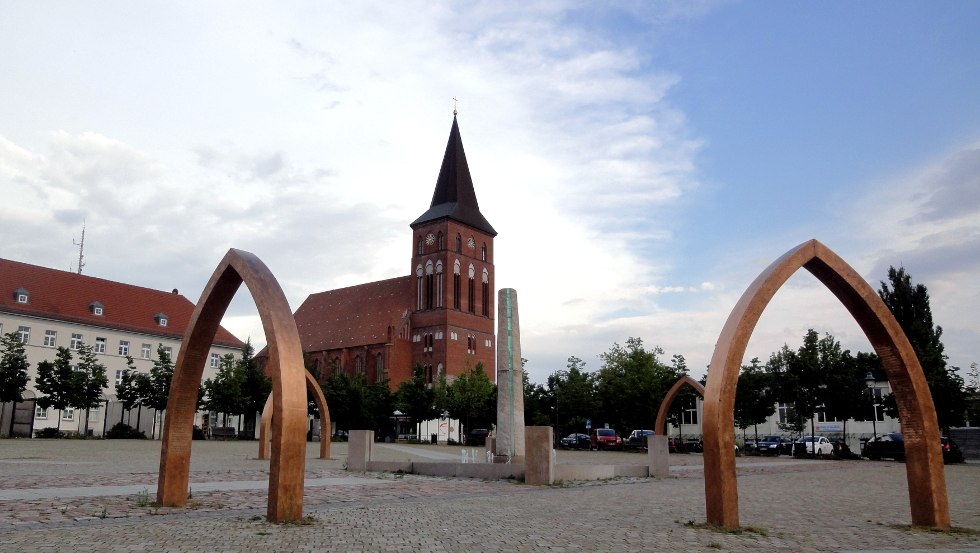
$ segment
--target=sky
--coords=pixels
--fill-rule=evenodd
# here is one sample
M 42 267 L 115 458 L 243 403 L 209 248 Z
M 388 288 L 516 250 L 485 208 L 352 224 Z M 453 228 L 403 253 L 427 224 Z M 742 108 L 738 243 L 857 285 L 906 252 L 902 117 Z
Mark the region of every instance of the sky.
M 517 1 L 467 2 L 18 2 L 0 0 L 0 257 L 67 270 L 78 270 L 78 242 L 85 227 L 84 274 L 183 294 L 195 303 L 219 260 L 230 247 L 253 252 L 274 272 L 294 310 L 314 292 L 409 274 L 413 240 L 409 224 L 428 208 L 455 110 L 482 213 L 495 228 L 496 285 L 517 290 L 523 354 L 531 380 L 540 383 L 577 356 L 589 371 L 602 368 L 601 354 L 634 336 L 663 351 L 662 360 L 683 354 L 693 376 L 703 375 L 726 317 L 751 281 L 776 258 L 806 240 L 817 238 L 845 259 L 877 290 L 891 266 L 903 266 L 916 282 L 926 284 L 951 365 L 966 368 L 980 359 L 980 5 L 970 1 L 829 3 L 760 1 L 610 2 Z M 801 270 L 776 294 L 754 331 L 745 357 L 765 359 L 784 344 L 797 348 L 808 328 L 831 334 L 854 353 L 872 348 L 841 304 L 814 277 Z M 266 340 L 254 306 L 243 288 L 224 317 L 226 329 L 261 346 Z

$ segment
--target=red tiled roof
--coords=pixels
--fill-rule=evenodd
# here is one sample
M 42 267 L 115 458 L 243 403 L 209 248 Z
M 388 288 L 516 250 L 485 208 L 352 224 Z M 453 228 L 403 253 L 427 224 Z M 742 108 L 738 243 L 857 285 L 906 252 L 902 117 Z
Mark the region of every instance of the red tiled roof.
M 397 329 L 412 307 L 412 280 L 409 275 L 310 295 L 296 311 L 295 318 L 304 352 L 308 352 L 389 342 L 388 329 L 391 325 Z
M 156 335 L 181 340 L 196 305 L 182 295 L 140 287 L 60 270 L 52 269 L 0 258 L 0 311 L 17 314 L 90 325 L 119 330 Z M 220 325 L 213 343 L 238 349 L 245 344 Z M 29 295 L 28 303 L 17 303 L 15 291 L 25 289 Z M 90 308 L 94 301 L 103 306 L 103 316 L 95 315 Z M 156 319 L 158 313 L 166 314 L 168 322 L 166 327 L 160 326 Z

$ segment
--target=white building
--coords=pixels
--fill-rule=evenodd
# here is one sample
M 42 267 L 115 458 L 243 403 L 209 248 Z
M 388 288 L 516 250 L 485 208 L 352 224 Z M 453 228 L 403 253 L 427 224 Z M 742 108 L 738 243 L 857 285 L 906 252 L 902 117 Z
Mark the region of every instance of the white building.
M 137 371 L 148 374 L 161 344 L 175 362 L 182 339 L 195 305 L 176 290 L 165 292 L 0 258 L 0 333 L 18 332 L 25 347 L 30 367 L 28 389 L 24 394 L 25 402 L 17 404 L 17 416 L 11 416 L 11 404 L 6 405 L 0 421 L 0 435 L 30 435 L 31 430 L 59 426 L 64 432 L 80 432 L 86 427 L 93 435 L 100 435 L 123 416 L 121 405 L 115 402 L 115 385 L 127 368 L 126 355 L 133 357 Z M 54 361 L 59 345 L 76 351 L 81 343 L 92 346 L 98 361 L 107 367 L 108 387 L 103 391 L 106 401 L 101 408 L 90 410 L 88 421 L 83 421 L 84 415 L 68 408 L 60 412 L 33 406 L 38 394 L 35 386 L 38 362 Z M 221 357 L 227 354 L 239 355 L 244 344 L 224 328 L 219 326 L 203 378 L 213 377 Z M 141 429 L 149 430 L 154 422 L 148 415 L 146 421 L 141 421 Z M 134 413 L 131 426 L 136 426 Z

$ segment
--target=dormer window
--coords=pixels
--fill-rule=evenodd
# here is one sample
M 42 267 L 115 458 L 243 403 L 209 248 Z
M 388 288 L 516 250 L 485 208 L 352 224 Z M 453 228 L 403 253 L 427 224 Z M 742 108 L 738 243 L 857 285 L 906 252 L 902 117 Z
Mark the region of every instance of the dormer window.
M 13 294 L 14 298 L 17 303 L 25 304 L 29 303 L 29 293 L 26 289 L 22 288 L 18 288 Z
M 165 328 L 168 324 L 168 316 L 164 313 L 161 312 L 155 315 L 155 319 L 158 325 Z
M 95 301 L 90 304 L 89 309 L 92 314 L 96 316 L 104 316 L 104 305 L 97 301 Z

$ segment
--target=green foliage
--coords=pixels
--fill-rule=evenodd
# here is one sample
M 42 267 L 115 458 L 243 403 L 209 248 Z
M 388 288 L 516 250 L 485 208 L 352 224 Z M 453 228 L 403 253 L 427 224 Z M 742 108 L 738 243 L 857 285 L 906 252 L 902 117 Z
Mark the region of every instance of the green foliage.
M 966 392 L 967 398 L 967 417 L 973 426 L 978 425 L 975 423 L 980 422 L 980 368 L 976 362 L 970 364 L 970 369 L 967 374 Z
M 548 426 L 554 424 L 554 405 L 555 407 L 554 395 L 550 390 L 539 384 L 532 384 L 529 380 L 528 372 L 525 370 L 522 377 L 524 393 L 524 404 L 525 410 L 524 415 L 525 425 L 530 426 Z
M 425 381 L 424 370 L 421 364 L 416 364 L 413 368 L 413 377 L 399 384 L 396 394 L 396 408 L 412 419 L 416 423 L 437 417 L 440 413 L 434 406 L 434 390 L 428 387 Z
M 0 403 L 22 401 L 22 394 L 25 390 L 29 381 L 28 370 L 30 365 L 27 359 L 25 348 L 17 332 L 0 335 Z
M 641 339 L 632 337 L 627 340 L 625 347 L 616 344 L 607 352 L 600 355 L 603 365 L 597 376 L 596 393 L 600 408 L 593 426 L 600 426 L 606 423 L 624 433 L 631 429 L 650 428 L 655 420 L 660 405 L 668 390 L 682 374 L 674 367 L 665 365 L 658 357 L 663 354 L 662 348 L 645 349 Z
M 909 340 L 920 362 L 936 408 L 940 428 L 944 429 L 963 424 L 967 405 L 963 381 L 954 368 L 948 367 L 941 338 L 943 332 L 941 327 L 933 323 L 927 288 L 921 284 L 914 284 L 903 268 L 889 267 L 887 283 L 882 280 L 879 295 L 893 314 Z
M 243 411 L 244 399 L 242 392 L 244 381 L 244 372 L 240 370 L 236 363 L 233 355 L 227 354 L 221 358 L 217 372 L 214 378 L 205 380 L 204 385 L 206 397 L 205 405 L 208 410 L 224 414 L 226 420 L 228 414 L 238 414 Z
M 484 371 L 483 363 L 478 363 L 474 368 L 457 376 L 448 389 L 448 409 L 450 416 L 461 420 L 466 431 L 476 428 L 489 428 L 496 420 L 496 401 L 495 386 Z
M 105 438 L 108 439 L 148 439 L 147 438 L 144 432 L 133 428 L 125 423 L 120 422 L 113 425 L 113 426 L 110 430 L 106 432 Z
M 150 388 L 143 390 L 147 394 L 144 398 L 144 404 L 154 410 L 161 411 L 166 409 L 169 397 L 171 382 L 173 377 L 174 367 L 172 360 L 162 344 L 158 344 L 157 353 L 157 357 L 154 361 L 149 375 Z
M 78 349 L 78 364 L 72 376 L 72 400 L 70 405 L 80 410 L 87 410 L 100 405 L 103 397 L 103 389 L 108 386 L 108 381 L 106 367 L 98 361 L 91 346 L 83 344 Z
M 744 430 L 751 426 L 763 423 L 775 412 L 775 400 L 771 384 L 771 377 L 766 372 L 757 357 L 751 360 L 750 364 L 742 366 L 737 385 L 734 409 L 735 423 L 737 427 Z
M 127 366 L 120 378 L 120 382 L 115 385 L 116 398 L 122 404 L 123 408 L 120 413 L 120 422 L 122 422 L 125 412 L 132 409 L 140 404 L 142 400 L 138 386 L 138 375 L 133 358 L 127 355 Z
M 272 390 L 272 381 L 259 366 L 254 357 L 254 349 L 249 339 L 243 347 L 241 357 L 236 364 L 236 368 L 241 374 L 241 410 L 237 413 L 254 419 L 263 408 L 268 397 Z
M 548 377 L 547 387 L 554 401 L 556 432 L 560 437 L 570 432 L 584 432 L 586 420 L 596 417 L 598 404 L 596 400 L 596 374 L 585 372 L 585 363 L 579 358 L 573 356 L 568 358 L 566 370 L 557 371 Z
M 363 374 L 351 378 L 342 373 L 335 373 L 326 380 L 322 387 L 330 413 L 331 422 L 336 424 L 337 428 L 345 430 L 358 429 L 374 430 L 379 435 L 389 434 L 390 418 L 395 408 L 395 400 L 386 381 L 369 384 Z
M 72 354 L 70 350 L 64 347 L 58 347 L 54 363 L 46 360 L 38 363 L 35 385 L 40 395 L 36 404 L 45 409 L 50 408 L 61 410 L 71 406 L 73 402 L 73 384 L 74 372 L 71 366 Z

